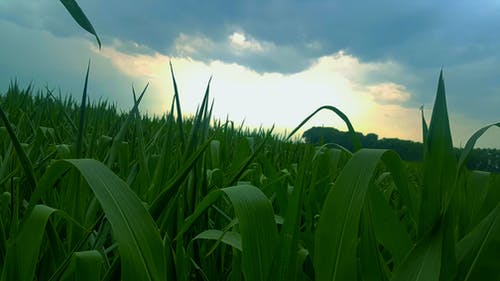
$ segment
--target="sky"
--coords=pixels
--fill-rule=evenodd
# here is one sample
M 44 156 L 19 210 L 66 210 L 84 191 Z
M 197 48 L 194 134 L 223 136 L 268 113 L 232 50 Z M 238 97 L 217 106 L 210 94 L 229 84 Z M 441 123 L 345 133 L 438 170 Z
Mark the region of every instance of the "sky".
M 223 120 L 227 118 L 250 127 L 270 127 L 274 124 L 279 132 L 290 131 L 307 116 L 322 105 L 332 105 L 346 113 L 355 129 L 365 134 L 374 132 L 381 138 L 397 138 L 421 141 L 420 105 L 424 105 L 424 115 L 430 120 L 439 72 L 443 69 L 454 146 L 463 147 L 471 135 L 483 126 L 500 121 L 500 35 L 500 0 L 408 1 L 384 0 L 377 1 L 341 0 L 285 1 L 281 0 L 255 1 L 160 1 L 88 0 L 79 2 L 102 40 L 102 49 L 98 48 L 95 39 L 76 24 L 58 0 L 0 0 L 0 93 L 4 93 L 14 78 L 23 86 L 32 82 L 38 89 L 51 88 L 80 98 L 87 64 L 91 60 L 89 94 L 91 99 L 103 98 L 115 103 L 125 111 L 132 106 L 132 87 L 139 91 L 149 82 L 149 88 L 139 110 L 160 116 L 169 109 L 174 91 L 168 65 L 172 61 L 179 90 L 183 112 L 194 113 L 203 96 L 209 77 L 213 77 L 209 93 L 214 101 L 214 117 Z M 341 119 L 330 112 L 323 112 L 311 119 L 305 127 L 328 126 L 347 130 Z M 477 146 L 500 148 L 500 129 L 492 128 L 480 140 Z

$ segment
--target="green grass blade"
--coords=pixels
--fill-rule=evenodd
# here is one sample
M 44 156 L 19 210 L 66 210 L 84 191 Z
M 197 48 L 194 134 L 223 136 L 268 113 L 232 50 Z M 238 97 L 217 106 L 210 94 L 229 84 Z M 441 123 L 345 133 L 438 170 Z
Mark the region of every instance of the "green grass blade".
M 75 0 L 60 0 L 70 14 L 73 18 L 78 24 L 81 27 L 88 32 L 94 35 L 97 41 L 100 50 L 101 46 L 101 42 L 93 26 Z
M 172 62 L 170 61 L 169 63 L 170 67 L 171 77 L 173 82 L 174 92 L 174 98 L 177 114 L 177 118 L 179 130 L 181 144 L 184 149 L 185 143 L 185 137 L 183 125 L 182 111 L 181 110 L 180 100 L 178 88 L 175 77 L 173 69 Z M 173 112 L 170 113 L 173 114 Z
M 84 86 L 81 103 L 80 108 L 79 122 L 77 139 L 76 140 L 76 158 L 80 158 L 82 155 L 83 145 L 84 141 L 85 121 L 85 115 L 87 99 L 87 92 L 88 80 L 90 68 L 90 60 L 89 60 L 85 78 Z
M 138 135 L 138 154 L 140 169 L 139 171 L 140 177 L 141 186 L 147 187 L 147 183 L 150 181 L 151 175 L 147 159 L 146 147 L 144 139 L 144 132 L 141 118 L 138 107 L 134 107 L 135 109 L 136 124 L 136 128 Z M 133 92 L 134 104 L 138 104 L 134 88 L 132 88 Z M 144 194 L 143 193 L 142 187 L 138 190 L 140 195 Z
M 0 117 L 5 125 L 8 134 L 21 163 L 23 169 L 26 175 L 28 183 L 32 188 L 36 187 L 37 183 L 36 177 L 34 173 L 33 165 L 22 147 L 22 146 L 17 137 L 11 124 L 1 106 L 0 107 Z
M 180 190 L 179 187 L 186 178 L 194 166 L 201 157 L 203 153 L 209 146 L 213 138 L 209 138 L 205 143 L 201 145 L 193 155 L 188 159 L 184 165 L 177 174 L 167 186 L 157 195 L 155 199 L 151 204 L 149 211 L 154 219 L 156 220 L 161 214 L 168 201 L 173 194 L 180 194 Z M 170 206 L 173 207 L 173 204 Z
M 424 109 L 423 104 L 420 108 L 421 114 L 422 132 L 422 142 L 425 146 L 427 136 L 428 134 L 428 128 L 427 123 L 424 116 Z
M 106 163 L 108 167 L 111 167 L 115 161 L 120 147 L 120 145 L 125 137 L 127 131 L 130 123 L 132 119 L 133 119 L 135 115 L 139 105 L 149 85 L 150 84 L 146 84 L 138 99 L 137 99 L 124 122 L 121 126 L 117 134 L 114 136 L 112 144 L 110 149 L 109 156 Z
M 270 139 L 272 131 L 273 131 L 274 127 L 267 133 L 267 134 L 263 141 L 259 145 L 253 152 L 252 154 L 247 157 L 247 158 L 236 171 L 232 175 L 228 177 L 229 179 L 228 181 L 224 183 L 224 186 L 229 186 L 234 185 L 252 162 L 264 147 L 264 146 L 269 139 Z

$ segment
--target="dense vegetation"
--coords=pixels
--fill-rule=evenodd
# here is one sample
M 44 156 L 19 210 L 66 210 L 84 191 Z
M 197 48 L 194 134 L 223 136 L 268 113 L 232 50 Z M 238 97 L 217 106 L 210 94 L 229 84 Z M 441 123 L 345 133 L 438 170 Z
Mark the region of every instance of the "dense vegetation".
M 208 87 L 198 112 L 192 118 L 183 118 L 177 90 L 169 110 L 163 117 L 148 117 L 140 114 L 139 105 L 145 92 L 133 96 L 136 105 L 127 113 L 119 113 L 114 106 L 103 101 L 87 104 L 86 86 L 79 104 L 70 97 L 56 97 L 48 90 L 34 94 L 31 89 L 21 90 L 14 84 L 0 99 L 0 115 L 4 125 L 0 129 L 0 280 L 499 280 L 500 212 L 500 177 L 486 172 L 470 171 L 463 165 L 476 140 L 490 125 L 478 131 L 467 144 L 458 162 L 452 147 L 447 118 L 443 81 L 441 77 L 430 127 L 424 130 L 424 160 L 420 163 L 404 163 L 395 152 L 378 149 L 361 149 L 354 130 L 347 117 L 333 106 L 322 107 L 338 114 L 347 124 L 355 144 L 353 152 L 341 148 L 291 142 L 264 131 L 252 131 L 234 127 L 233 122 L 212 122 Z
M 364 148 L 375 148 L 390 149 L 396 151 L 403 160 L 415 162 L 423 160 L 423 143 L 417 142 L 395 138 L 385 138 L 379 139 L 378 135 L 373 133 L 369 133 L 365 135 L 361 133 L 355 133 Z M 350 133 L 341 131 L 335 128 L 327 127 L 312 127 L 303 133 L 303 137 L 306 142 L 318 145 L 333 143 L 344 147 L 350 150 L 354 149 Z M 500 172 L 500 150 L 492 148 L 475 148 L 470 154 L 466 166 L 471 170 L 479 170 L 493 172 Z M 455 152 L 458 157 L 463 150 L 455 147 Z
M 88 70 L 80 103 L 68 97 L 55 97 L 51 91 L 33 93 L 31 89 L 21 90 L 14 84 L 0 99 L 0 221 L 0 280 L 248 280 L 318 280 L 322 281 L 359 280 L 443 280 L 500 280 L 500 178 L 497 174 L 468 170 L 465 165 L 477 139 L 494 124 L 481 128 L 469 140 L 457 159 L 451 140 L 443 80 L 441 75 L 429 128 L 422 115 L 423 133 L 423 162 L 406 164 L 394 151 L 382 149 L 361 149 L 362 144 L 347 116 L 334 106 L 323 106 L 306 118 L 292 133 L 296 132 L 319 110 L 330 110 L 346 122 L 353 145 L 351 151 L 340 146 L 295 143 L 262 130 L 252 131 L 234 127 L 232 122 L 212 121 L 208 87 L 197 113 L 189 119 L 182 115 L 179 95 L 172 71 L 175 94 L 169 111 L 163 117 L 149 117 L 140 114 L 139 106 L 146 89 L 138 97 L 133 90 L 134 107 L 127 113 L 119 113 L 113 105 L 103 102 L 87 104 Z M 74 0 L 60 0 L 78 24 L 98 38 L 94 29 Z

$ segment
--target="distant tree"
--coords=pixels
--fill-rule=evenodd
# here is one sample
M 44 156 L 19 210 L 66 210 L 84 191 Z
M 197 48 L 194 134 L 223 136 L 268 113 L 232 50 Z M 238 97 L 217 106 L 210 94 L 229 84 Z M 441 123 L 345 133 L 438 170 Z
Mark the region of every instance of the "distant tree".
M 360 133 L 356 133 L 363 147 L 368 148 L 390 149 L 397 152 L 403 160 L 415 162 L 423 160 L 423 143 L 406 140 L 402 140 L 397 138 L 385 138 L 379 139 L 378 135 L 373 133 L 368 133 L 366 136 Z M 315 144 L 335 143 L 351 150 L 353 149 L 352 139 L 348 132 L 339 131 L 338 129 L 329 127 L 313 127 L 303 133 L 304 142 Z M 479 170 L 500 173 L 500 150 L 496 149 L 474 149 L 469 156 L 467 163 L 467 167 L 472 170 Z M 457 149 L 455 151 L 458 159 L 461 150 Z

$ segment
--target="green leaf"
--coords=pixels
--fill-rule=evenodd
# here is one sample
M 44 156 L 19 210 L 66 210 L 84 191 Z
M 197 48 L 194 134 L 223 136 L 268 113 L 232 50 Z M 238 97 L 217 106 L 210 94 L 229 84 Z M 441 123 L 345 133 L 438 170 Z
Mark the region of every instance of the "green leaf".
M 327 106 L 322 106 L 316 110 L 302 121 L 293 131 L 288 135 L 287 140 L 291 138 L 304 124 L 320 111 L 324 109 L 330 110 L 340 117 L 346 124 L 351 135 L 354 149 L 355 152 L 361 148 L 361 144 L 351 123 L 349 119 L 342 111 L 335 107 L 334 106 L 326 105 Z
M 374 232 L 378 240 L 392 255 L 395 266 L 398 266 L 407 255 L 412 248 L 412 244 L 409 236 L 405 229 L 405 225 L 401 223 L 396 215 L 384 199 L 380 191 L 374 188 L 370 188 L 368 200 L 368 206 L 370 210 L 369 214 L 373 224 Z
M 491 211 L 470 233 L 457 243 L 457 248 L 458 272 L 457 276 L 460 281 L 465 280 L 469 281 L 476 280 L 499 280 L 500 276 L 498 268 L 500 261 L 499 251 L 500 247 L 500 204 L 497 204 L 496 208 Z
M 90 60 L 89 60 L 87 68 L 86 73 L 83 92 L 80 107 L 79 123 L 78 130 L 78 135 L 76 141 L 76 158 L 80 158 L 82 155 L 84 138 L 85 124 L 85 115 L 87 99 L 87 92 L 88 80 L 90 68 Z
M 361 149 L 353 155 L 347 163 L 337 179 L 334 186 L 327 195 L 315 234 L 314 251 L 314 261 L 316 276 L 316 280 L 323 281 L 350 280 L 357 280 L 358 264 L 357 257 L 358 237 L 361 211 L 364 205 L 367 192 L 379 161 L 395 153 L 387 150 L 369 149 Z
M 376 236 L 373 227 L 376 224 L 370 218 L 370 212 L 373 210 L 369 208 L 364 208 L 362 214 L 360 228 L 360 240 L 358 249 L 360 262 L 359 271 L 361 276 L 361 280 L 366 281 L 381 281 L 388 280 L 389 275 L 389 271 L 384 263 L 384 261 L 381 256 L 378 249 L 378 244 L 375 238 Z
M 77 252 L 73 253 L 70 264 L 60 280 L 63 281 L 89 281 L 100 280 L 103 271 L 104 259 L 102 255 L 96 250 L 85 251 Z
M 484 127 L 475 132 L 469 139 L 467 142 L 465 147 L 460 156 L 458 163 L 458 168 L 459 170 L 463 169 L 466 163 L 467 159 L 472 151 L 478 139 L 490 128 L 495 126 L 500 128 L 500 122 L 496 122 L 498 123 L 491 124 Z
M 238 226 L 241 237 L 241 248 L 242 252 L 241 261 L 241 266 L 245 280 L 268 280 L 273 262 L 275 257 L 278 238 L 278 234 L 276 226 L 276 221 L 270 201 L 261 190 L 254 186 L 248 185 L 239 185 L 231 187 L 215 190 L 208 194 L 197 207 L 192 215 L 188 217 L 177 235 L 176 239 L 191 227 L 196 220 L 209 207 L 223 194 L 227 195 L 231 202 L 238 220 Z
M 129 188 L 125 182 L 118 177 L 101 162 L 91 159 L 74 159 L 72 160 L 62 160 L 55 163 L 49 169 L 61 170 L 70 165 L 74 167 L 79 171 L 94 193 L 112 227 L 113 235 L 119 246 L 121 260 L 122 280 L 166 280 L 165 259 L 163 252 L 163 244 L 157 226 L 135 193 Z
M 21 163 L 22 167 L 24 170 L 29 184 L 32 188 L 36 187 L 37 183 L 36 177 L 34 173 L 33 166 L 31 162 L 26 153 L 22 147 L 7 116 L 0 105 L 0 117 L 5 125 L 8 134 L 10 138 Z
M 457 163 L 452 143 L 451 134 L 448 117 L 443 76 L 441 71 L 439 79 L 437 93 L 433 109 L 432 116 L 426 141 L 424 148 L 424 166 L 423 185 L 418 228 L 418 236 L 422 237 L 433 228 L 440 219 L 443 208 L 443 203 L 451 193 L 455 180 Z
M 70 14 L 73 18 L 78 24 L 78 25 L 84 29 L 88 32 L 94 35 L 97 41 L 100 50 L 101 46 L 101 42 L 94 28 L 78 4 L 75 0 L 60 0 Z
M 215 240 L 220 241 L 228 245 L 241 251 L 242 249 L 241 237 L 239 233 L 235 232 L 224 232 L 220 230 L 212 229 L 204 231 L 196 236 L 193 240 L 200 239 L 204 239 Z
M 391 281 L 439 281 L 440 276 L 442 256 L 443 234 L 443 229 L 441 228 L 434 233 L 430 233 L 415 246 L 401 265 L 394 272 Z
M 264 281 L 268 279 L 275 255 L 278 237 L 273 210 L 269 199 L 256 187 L 249 185 L 239 185 L 222 189 L 229 198 L 234 208 L 236 216 L 239 221 L 239 227 L 242 243 L 242 264 L 243 274 L 246 280 Z
M 425 146 L 427 136 L 428 134 L 428 128 L 427 123 L 424 116 L 424 107 L 423 104 L 420 108 L 421 112 L 421 116 L 422 130 L 422 142 Z
M 35 276 L 35 270 L 37 266 L 39 253 L 43 237 L 45 232 L 45 228 L 49 218 L 49 217 L 57 210 L 44 205 L 36 205 L 30 215 L 25 219 L 17 236 L 9 239 L 7 248 L 7 252 L 1 278 L 2 281 L 16 280 L 21 281 L 25 280 L 28 281 L 34 280 Z

